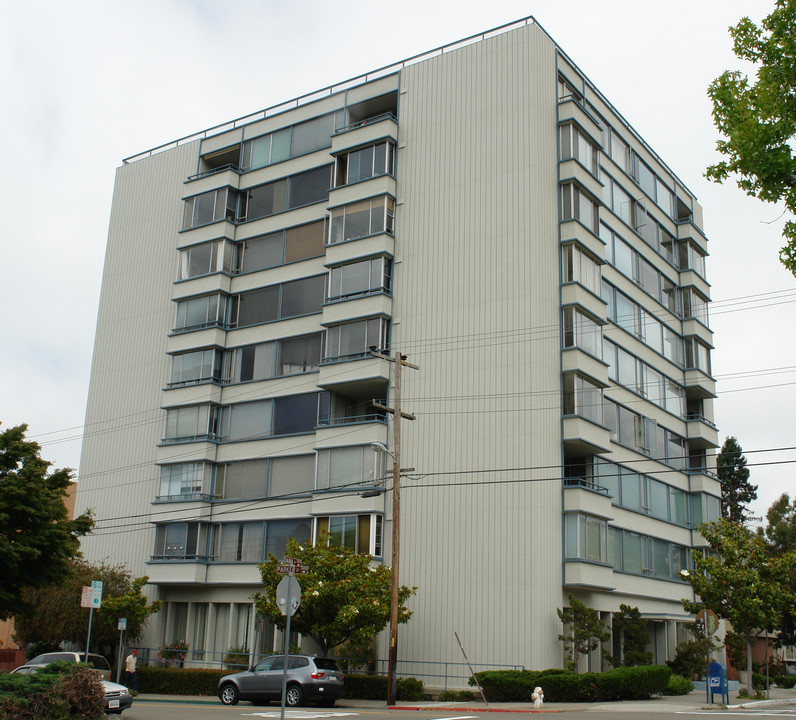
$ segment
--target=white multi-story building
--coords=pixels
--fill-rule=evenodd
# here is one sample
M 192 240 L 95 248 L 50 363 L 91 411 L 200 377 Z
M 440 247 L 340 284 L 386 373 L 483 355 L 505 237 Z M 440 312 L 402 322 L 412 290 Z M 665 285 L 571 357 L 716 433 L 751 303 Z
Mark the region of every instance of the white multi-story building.
M 143 643 L 151 648 L 186 639 L 192 662 L 218 661 L 228 648 L 244 646 L 256 654 L 278 644 L 279 634 L 267 624 L 259 632 L 250 596 L 259 589 L 258 561 L 283 553 L 288 537 L 315 538 L 320 532 L 390 563 L 391 461 L 374 443 L 392 448 L 391 417 L 371 403 L 393 400 L 391 364 L 371 354 L 370 348 L 403 353 L 421 369 L 403 371 L 402 406 L 418 418 L 402 425 L 402 466 L 416 468 L 402 480 L 400 582 L 417 587 L 411 622 L 400 627 L 400 670 L 428 676 L 462 659 L 453 632 L 459 632 L 473 663 L 543 668 L 562 665 L 560 609 L 571 592 L 609 620 L 621 603 L 637 606 L 648 620 L 655 661 L 671 658 L 686 620 L 680 600 L 691 592 L 678 574 L 701 541 L 694 527 L 718 515 L 720 487 L 713 471 L 714 425 L 702 210 L 684 184 L 539 26 L 529 18 L 128 158 L 117 171 L 90 387 L 76 512 L 94 507 L 99 527 L 82 545 L 89 560 L 108 559 L 150 579 L 151 591 L 164 602 Z

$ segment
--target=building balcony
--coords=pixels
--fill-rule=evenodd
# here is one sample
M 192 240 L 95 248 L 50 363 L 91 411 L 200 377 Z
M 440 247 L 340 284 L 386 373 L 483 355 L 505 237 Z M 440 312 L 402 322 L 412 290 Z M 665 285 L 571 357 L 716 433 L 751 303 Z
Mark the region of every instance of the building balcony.
M 348 125 L 337 130 L 332 137 L 332 145 L 331 154 L 337 154 L 351 148 L 371 144 L 383 139 L 390 138 L 397 144 L 398 134 L 398 120 L 392 113 L 386 112 Z
M 579 416 L 572 416 L 563 418 L 563 440 L 565 453 L 574 456 L 600 454 L 610 452 L 610 433 L 608 429 L 591 421 Z
M 581 222 L 575 219 L 563 221 L 559 224 L 560 233 L 560 241 L 561 245 L 574 241 L 578 245 L 588 253 L 599 264 L 605 264 L 605 244 L 603 240 L 593 233 L 588 230 Z
M 152 556 L 146 564 L 146 573 L 149 577 L 149 583 L 155 585 L 192 584 L 204 583 L 207 556 L 177 557 Z
M 602 148 L 602 131 L 601 124 L 597 118 L 593 115 L 580 103 L 570 96 L 570 97 L 563 99 L 558 103 L 558 120 L 560 125 L 568 121 L 574 121 L 594 142 L 598 147 Z
M 329 193 L 328 207 L 332 208 L 350 204 L 362 199 L 384 195 L 396 196 L 396 178 L 391 175 L 381 175 L 360 182 L 331 189 Z
M 597 384 L 605 388 L 609 386 L 608 371 L 608 367 L 606 363 L 600 359 L 578 348 L 568 348 L 562 351 L 562 372 L 577 371 L 587 376 Z
M 214 168 L 187 178 L 186 183 L 185 193 L 189 195 L 195 195 L 212 190 L 225 187 L 232 187 L 237 189 L 239 185 L 241 171 L 235 164 L 228 164 L 218 168 Z
M 684 374 L 687 397 L 704 398 L 716 398 L 716 381 L 702 370 L 696 369 L 687 369 Z
M 692 217 L 677 222 L 677 240 L 690 240 L 706 254 L 708 254 L 707 245 L 707 238 L 695 224 Z
M 607 520 L 613 520 L 612 501 L 607 489 L 596 484 L 584 478 L 564 478 L 564 512 L 571 511 L 583 512 L 601 517 Z
M 690 269 L 686 270 L 680 271 L 679 276 L 679 284 L 684 288 L 693 287 L 702 295 L 706 298 L 710 298 L 710 284 L 695 271 Z
M 603 190 L 603 185 L 587 168 L 575 159 L 569 159 L 559 162 L 559 181 L 564 182 L 574 179 L 583 189 L 596 198 L 600 198 Z
M 717 429 L 714 423 L 701 415 L 690 414 L 686 416 L 687 424 L 687 438 L 689 442 L 689 447 L 697 449 L 702 449 L 715 448 L 719 447 L 718 441 Z
M 683 336 L 695 336 L 708 346 L 713 348 L 713 332 L 702 322 L 695 318 L 687 318 L 682 321 L 682 332 Z
M 606 305 L 604 300 L 590 291 L 586 287 L 575 282 L 570 282 L 561 286 L 561 303 L 562 307 L 576 305 L 584 309 L 586 313 L 597 319 L 602 319 L 606 317 Z
M 331 390 L 339 394 L 361 400 L 365 399 L 384 398 L 390 374 L 390 363 L 372 356 L 368 350 L 357 355 L 329 358 L 325 358 L 321 364 L 317 385 L 324 389 Z
M 613 581 L 613 570 L 610 565 L 579 560 L 565 560 L 563 586 L 570 588 L 597 589 L 611 592 L 614 588 Z
M 204 242 L 224 237 L 229 238 L 235 237 L 235 232 L 236 224 L 229 220 L 223 219 L 203 225 L 187 229 L 181 230 L 178 242 L 180 246 L 185 246 Z
M 327 245 L 324 265 L 329 266 L 343 263 L 347 261 L 368 256 L 383 255 L 393 256 L 395 248 L 395 237 L 391 234 L 384 232 Z
M 720 495 L 720 482 L 714 470 L 706 467 L 691 467 L 685 471 L 689 478 L 690 488 L 690 492 L 695 493 L 700 492 L 715 495 Z

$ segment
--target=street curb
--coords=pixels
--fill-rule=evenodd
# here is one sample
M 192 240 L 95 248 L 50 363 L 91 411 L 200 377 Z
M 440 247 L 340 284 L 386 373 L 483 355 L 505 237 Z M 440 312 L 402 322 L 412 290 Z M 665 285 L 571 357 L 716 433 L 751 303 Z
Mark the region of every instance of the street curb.
M 746 709 L 758 707 L 763 707 L 771 705 L 790 704 L 796 704 L 796 700 L 768 699 L 767 700 L 755 701 L 745 703 L 737 705 L 731 705 L 725 706 L 729 709 Z
M 432 711 L 461 712 L 475 712 L 482 713 L 489 712 L 512 713 L 550 713 L 563 712 L 565 709 L 532 709 L 489 707 L 471 707 L 473 706 L 461 707 L 451 706 L 443 704 L 436 704 L 432 705 L 419 705 L 415 706 L 399 705 L 388 706 L 388 710 Z
M 218 699 L 210 700 L 203 700 L 191 699 L 188 695 L 184 698 L 164 697 L 165 698 L 155 697 L 144 697 L 136 696 L 133 700 L 133 704 L 140 703 L 169 703 L 174 704 L 181 703 L 186 704 L 209 705 L 222 705 Z

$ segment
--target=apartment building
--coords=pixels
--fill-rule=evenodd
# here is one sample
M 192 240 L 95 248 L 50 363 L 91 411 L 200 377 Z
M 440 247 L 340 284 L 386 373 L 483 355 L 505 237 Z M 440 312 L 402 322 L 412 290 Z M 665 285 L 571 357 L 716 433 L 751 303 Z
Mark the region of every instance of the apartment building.
M 402 404 L 417 420 L 402 423 L 401 466 L 414 468 L 402 481 L 400 582 L 417 587 L 411 622 L 400 627 L 399 671 L 428 676 L 462 659 L 453 632 L 458 632 L 474 664 L 546 668 L 563 664 L 558 614 L 572 592 L 609 622 L 621 603 L 638 606 L 647 621 L 656 662 L 672 657 L 687 618 L 679 602 L 691 592 L 679 575 L 701 540 L 694 527 L 719 515 L 711 353 L 702 209 L 684 184 L 534 20 L 528 18 L 128 158 L 117 171 L 94 353 L 77 506 L 95 508 L 99 529 L 82 544 L 89 560 L 107 559 L 150 577 L 150 592 L 164 603 L 142 643 L 152 648 L 186 639 L 191 664 L 217 662 L 231 646 L 257 654 L 282 645 L 279 632 L 256 618 L 250 597 L 259 587 L 258 561 L 283 554 L 288 538 L 317 538 L 369 552 L 377 563 L 390 563 L 392 457 L 392 417 L 379 408 L 394 399 L 393 368 L 371 351 L 403 352 L 420 370 L 403 370 Z M 387 657 L 387 638 L 381 636 L 377 655 Z

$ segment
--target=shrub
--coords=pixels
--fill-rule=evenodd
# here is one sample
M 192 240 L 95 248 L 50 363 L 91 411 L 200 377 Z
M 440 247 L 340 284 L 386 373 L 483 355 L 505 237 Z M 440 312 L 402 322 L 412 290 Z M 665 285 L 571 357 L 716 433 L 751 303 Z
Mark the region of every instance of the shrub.
M 666 687 L 663 692 L 663 694 L 669 696 L 684 695 L 688 694 L 694 690 L 694 686 L 692 681 L 680 675 L 672 674 Z
M 488 702 L 531 702 L 530 697 L 539 673 L 525 670 L 505 670 L 501 671 L 482 671 L 475 674 Z M 471 677 L 468 682 L 472 686 L 476 685 Z
M 774 677 L 774 681 L 778 687 L 783 688 L 790 689 L 796 686 L 796 676 L 778 675 Z
M 190 695 L 206 695 L 215 696 L 220 678 L 229 672 L 220 670 L 172 668 L 140 666 L 137 669 L 139 692 L 159 694 Z
M 472 692 L 464 690 L 445 690 L 438 695 L 437 700 L 441 702 L 468 702 L 475 699 Z
M 345 674 L 345 697 L 360 699 L 385 700 L 388 694 L 388 678 L 384 675 Z M 422 681 L 412 677 L 398 677 L 396 688 L 396 696 L 398 700 L 424 700 L 425 696 Z
M 38 655 L 50 652 L 60 651 L 61 649 L 60 644 L 48 641 L 36 641 L 27 646 L 26 653 L 26 660 L 30 660 Z
M 549 675 L 539 674 L 534 684 L 542 687 L 546 702 L 588 702 L 596 699 L 596 687 L 595 680 L 597 673 L 588 673 L 580 674 L 569 671 L 561 673 L 557 672 Z M 530 692 L 534 691 L 531 686 Z
M 753 672 L 752 677 L 752 685 L 754 690 L 758 694 L 765 689 L 766 685 L 766 676 L 757 672 Z

